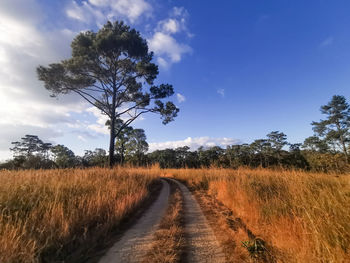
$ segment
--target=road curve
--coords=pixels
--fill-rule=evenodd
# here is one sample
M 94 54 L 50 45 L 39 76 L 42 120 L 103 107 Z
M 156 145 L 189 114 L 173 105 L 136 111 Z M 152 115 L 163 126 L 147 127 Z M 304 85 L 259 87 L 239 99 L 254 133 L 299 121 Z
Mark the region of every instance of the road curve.
M 162 183 L 162 189 L 157 199 L 137 222 L 137 223 L 124 233 L 120 240 L 115 243 L 99 261 L 99 263 L 112 263 L 121 262 L 130 263 L 141 262 L 143 257 L 150 248 L 152 241 L 153 234 L 157 229 L 159 223 L 167 207 L 170 190 L 169 189 L 169 184 L 165 180 L 161 179 Z
M 184 217 L 185 221 L 185 229 L 187 241 L 187 262 L 196 263 L 225 263 L 225 256 L 213 232 L 206 219 L 197 202 L 185 185 L 176 180 L 170 179 L 178 184 L 182 192 L 184 200 L 184 207 L 185 213 Z

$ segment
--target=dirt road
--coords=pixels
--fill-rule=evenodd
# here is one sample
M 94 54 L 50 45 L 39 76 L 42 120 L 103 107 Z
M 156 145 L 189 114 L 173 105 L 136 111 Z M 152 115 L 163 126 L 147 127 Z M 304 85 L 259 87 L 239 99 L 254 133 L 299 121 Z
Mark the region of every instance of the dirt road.
M 101 259 L 98 263 L 110 263 L 121 262 L 129 263 L 140 262 L 150 248 L 152 241 L 153 235 L 167 207 L 169 192 L 169 185 L 166 180 L 162 179 L 163 186 L 160 194 L 155 202 L 138 221 L 138 222 L 125 233 L 120 240 L 113 245 Z M 184 201 L 185 215 L 184 214 L 185 224 L 186 250 L 186 262 L 197 263 L 204 263 L 208 262 L 221 263 L 225 262 L 225 257 L 223 252 L 197 202 L 186 186 L 176 180 L 170 179 L 178 185 L 182 193 Z
M 115 263 L 119 262 L 128 263 L 141 262 L 142 258 L 147 252 L 152 241 L 153 234 L 157 228 L 157 224 L 158 225 L 167 207 L 168 200 L 169 194 L 169 185 L 166 181 L 162 179 L 162 189 L 156 201 L 152 205 L 138 221 L 138 222 L 127 231 L 125 233 L 119 241 L 114 244 L 100 260 L 99 263 Z

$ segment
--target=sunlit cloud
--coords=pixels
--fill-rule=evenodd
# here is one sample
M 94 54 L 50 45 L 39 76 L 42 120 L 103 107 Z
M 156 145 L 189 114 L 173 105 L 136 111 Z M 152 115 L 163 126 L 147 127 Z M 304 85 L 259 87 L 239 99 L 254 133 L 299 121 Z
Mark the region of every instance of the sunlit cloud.
M 217 146 L 224 147 L 224 148 L 230 145 L 239 144 L 241 141 L 237 139 L 223 137 L 223 138 L 200 137 L 199 137 L 189 137 L 183 140 L 170 141 L 162 142 L 155 142 L 149 143 L 149 151 L 151 152 L 157 150 L 163 150 L 169 148 L 174 149 L 180 147 L 186 146 L 190 147 L 191 150 L 195 150 L 202 146 L 205 147 L 210 147 Z

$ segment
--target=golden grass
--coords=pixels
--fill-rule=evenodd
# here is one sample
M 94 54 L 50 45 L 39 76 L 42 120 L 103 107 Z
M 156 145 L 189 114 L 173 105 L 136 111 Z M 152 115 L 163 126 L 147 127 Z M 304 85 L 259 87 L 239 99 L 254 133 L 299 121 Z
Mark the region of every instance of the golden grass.
M 116 168 L 112 170 L 100 168 L 93 168 L 84 170 L 76 169 L 31 171 L 0 171 L 0 262 L 32 262 L 65 260 L 69 255 L 79 249 L 93 247 L 111 232 L 118 228 L 119 223 L 129 215 L 145 198 L 148 194 L 149 186 L 159 174 L 159 168 L 147 169 Z
M 72 253 L 100 243 L 118 227 L 121 221 L 126 218 L 147 197 L 149 187 L 153 180 L 159 176 L 171 176 L 186 181 L 189 186 L 204 190 L 233 211 L 235 217 L 239 217 L 252 232 L 273 247 L 279 262 L 350 262 L 350 176 L 346 175 L 335 176 L 326 174 L 284 170 L 276 171 L 265 169 L 240 169 L 236 170 L 220 169 L 176 169 L 161 170 L 157 168 L 117 168 L 113 170 L 98 168 L 84 170 L 76 169 L 36 171 L 0 171 L 0 262 L 31 262 L 64 260 Z M 244 238 L 244 234 L 236 236 Z
M 264 169 L 246 169 L 242 168 L 237 170 L 217 169 L 203 169 L 193 170 L 189 169 L 173 170 L 165 170 L 165 174 L 187 182 L 189 186 L 206 191 L 232 210 L 236 217 L 241 218 L 248 228 L 257 236 L 266 241 L 275 248 L 277 260 L 281 262 L 350 262 L 350 176 L 336 176 L 325 174 L 283 170 L 279 171 Z

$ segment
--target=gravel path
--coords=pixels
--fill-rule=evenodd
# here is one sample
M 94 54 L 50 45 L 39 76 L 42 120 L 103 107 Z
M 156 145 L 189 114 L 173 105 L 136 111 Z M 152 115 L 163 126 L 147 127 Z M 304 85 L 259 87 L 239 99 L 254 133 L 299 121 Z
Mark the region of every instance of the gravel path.
M 193 263 L 201 262 L 202 263 L 225 263 L 225 256 L 215 236 L 197 202 L 186 186 L 176 180 L 171 180 L 178 184 L 182 192 L 184 198 L 185 222 L 185 229 L 187 241 L 187 261 Z
M 115 263 L 119 262 L 128 263 L 141 262 L 143 257 L 147 252 L 152 242 L 153 233 L 155 232 L 160 221 L 167 207 L 169 194 L 169 185 L 166 181 L 162 179 L 162 189 L 156 201 L 152 205 L 138 221 L 138 222 L 125 233 L 119 241 L 114 244 L 100 260 L 99 263 Z

